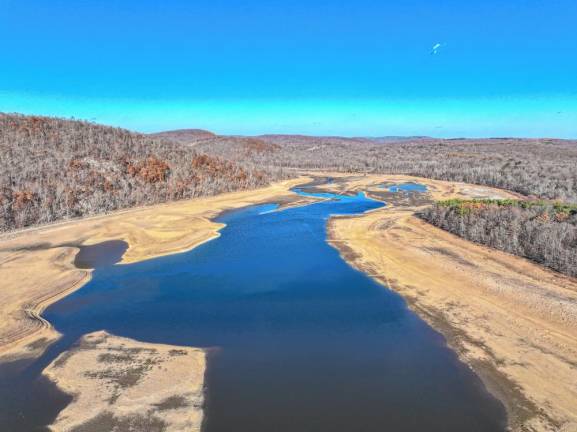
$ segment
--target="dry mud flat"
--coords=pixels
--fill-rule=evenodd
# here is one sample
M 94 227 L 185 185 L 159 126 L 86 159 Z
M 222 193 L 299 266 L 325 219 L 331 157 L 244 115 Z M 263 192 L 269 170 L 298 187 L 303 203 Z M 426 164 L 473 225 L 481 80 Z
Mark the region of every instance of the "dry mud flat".
M 62 223 L 1 236 L 0 243 L 0 361 L 39 355 L 49 344 L 60 336 L 40 315 L 46 307 L 79 288 L 90 279 L 91 269 L 78 269 L 73 263 L 80 247 L 115 240 L 124 240 L 128 247 L 120 263 L 130 263 L 160 256 L 189 250 L 218 236 L 224 225 L 211 220 L 224 211 L 259 203 L 272 201 L 291 206 L 301 199 L 289 189 L 307 181 L 307 177 L 277 183 L 262 189 L 224 194 L 217 196 L 123 211 L 109 215 Z
M 201 349 L 144 343 L 111 335 L 101 331 L 88 334 L 81 338 L 73 348 L 58 357 L 42 372 L 63 391 L 74 396 L 73 400 L 58 416 L 49 429 L 56 432 L 134 431 L 159 432 L 200 431 L 203 415 L 202 411 L 205 364 L 205 353 Z
M 527 260 L 469 242 L 428 224 L 414 215 L 426 200 L 401 199 L 388 201 L 388 206 L 358 217 L 334 217 L 329 224 L 330 241 L 350 263 L 402 295 L 413 310 L 444 335 L 463 361 L 471 366 L 495 395 L 506 405 L 511 429 L 517 431 L 577 431 L 577 280 L 553 272 Z M 430 199 L 485 197 L 513 197 L 511 193 L 491 188 L 400 176 L 364 176 L 326 186 L 336 191 L 363 190 L 376 197 L 383 192 L 376 184 L 414 181 L 428 185 Z

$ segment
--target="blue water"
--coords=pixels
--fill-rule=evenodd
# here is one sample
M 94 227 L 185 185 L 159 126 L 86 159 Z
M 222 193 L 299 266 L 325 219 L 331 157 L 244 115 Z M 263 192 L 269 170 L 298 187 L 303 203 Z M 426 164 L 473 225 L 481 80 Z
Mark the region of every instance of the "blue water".
M 208 432 L 402 431 L 505 431 L 505 416 L 502 406 L 486 392 L 478 379 L 446 348 L 443 338 L 409 310 L 401 297 L 348 266 L 326 241 L 325 227 L 330 214 L 357 214 L 383 205 L 360 194 L 356 196 L 325 196 L 333 199 L 306 206 L 277 211 L 274 204 L 254 206 L 222 215 L 218 220 L 227 224 L 220 237 L 189 252 L 133 264 L 108 266 L 97 269 L 91 282 L 49 308 L 44 315 L 65 336 L 34 365 L 38 371 L 82 334 L 104 328 L 111 333 L 150 342 L 210 348 L 204 430 Z
M 422 184 L 416 183 L 409 182 L 400 184 L 388 186 L 387 188 L 389 192 L 414 192 L 423 193 L 427 191 L 427 186 Z

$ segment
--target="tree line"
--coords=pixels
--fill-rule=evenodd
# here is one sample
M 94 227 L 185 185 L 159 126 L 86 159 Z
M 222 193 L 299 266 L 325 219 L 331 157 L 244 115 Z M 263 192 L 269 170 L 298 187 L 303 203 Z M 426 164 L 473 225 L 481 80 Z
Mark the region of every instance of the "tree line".
M 256 166 L 266 166 L 297 169 L 318 169 L 357 173 L 407 174 L 443 180 L 458 181 L 502 188 L 533 197 L 577 203 L 577 141 L 550 139 L 438 139 L 417 137 L 404 139 L 396 138 L 385 139 L 299 136 L 289 135 L 270 135 L 251 138 L 259 142 L 260 151 L 248 149 L 245 137 L 210 138 L 199 141 L 195 147 L 204 152 L 234 160 L 240 159 Z
M 577 277 L 577 205 L 541 201 L 507 200 L 455 200 L 439 201 L 419 214 L 421 218 L 432 224 L 468 240 L 483 244 L 503 251 L 528 258 L 550 268 L 570 276 Z
M 206 154 L 173 141 L 86 122 L 44 117 L 0 113 L 0 231 L 4 231 L 71 218 L 104 213 L 119 209 L 258 187 L 288 176 L 278 169 L 265 169 Z
M 268 135 L 251 138 L 261 143 L 248 145 L 244 137 L 229 137 L 225 140 L 208 137 L 194 142 L 197 149 L 225 158 L 242 159 L 257 166 L 269 166 L 294 169 L 331 170 L 354 173 L 404 174 L 497 187 L 518 192 L 529 197 L 527 201 L 470 202 L 436 204 L 421 216 L 433 224 L 467 239 L 528 258 L 568 275 L 577 276 L 577 227 L 574 204 L 577 204 L 577 141 L 550 139 L 436 139 L 423 137 L 407 138 L 357 138 Z M 556 200 L 570 204 L 556 204 L 538 199 Z
M 515 191 L 531 197 L 577 203 L 577 141 L 549 139 L 493 139 L 369 138 L 318 137 L 290 135 L 268 135 L 255 137 L 219 136 L 203 130 L 185 130 L 146 135 L 86 122 L 44 117 L 0 113 L 0 232 L 70 218 L 109 212 L 113 210 L 264 186 L 273 181 L 295 176 L 302 170 L 333 170 L 352 173 L 404 174 L 493 186 Z M 467 239 L 483 242 L 493 235 L 492 246 L 529 257 L 557 269 L 568 268 L 576 244 L 561 239 L 564 235 L 571 240 L 573 215 L 566 221 L 535 222 L 532 214 L 537 208 L 492 205 L 476 214 L 460 214 L 450 207 L 434 206 L 429 217 L 438 225 L 454 231 L 458 225 Z M 503 234 L 513 214 L 517 225 L 526 215 L 536 232 L 521 232 L 518 225 L 513 226 L 520 237 Z M 543 239 L 539 240 L 539 252 L 533 251 L 524 236 L 537 240 L 539 228 L 551 238 L 560 239 L 546 246 Z

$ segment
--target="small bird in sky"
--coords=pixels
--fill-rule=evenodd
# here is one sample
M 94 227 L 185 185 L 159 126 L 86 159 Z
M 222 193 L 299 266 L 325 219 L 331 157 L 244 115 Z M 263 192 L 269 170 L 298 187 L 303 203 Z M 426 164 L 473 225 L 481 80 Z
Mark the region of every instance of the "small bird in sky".
M 442 44 L 440 43 L 436 43 L 432 48 L 431 55 L 436 55 L 441 47 L 442 47 Z

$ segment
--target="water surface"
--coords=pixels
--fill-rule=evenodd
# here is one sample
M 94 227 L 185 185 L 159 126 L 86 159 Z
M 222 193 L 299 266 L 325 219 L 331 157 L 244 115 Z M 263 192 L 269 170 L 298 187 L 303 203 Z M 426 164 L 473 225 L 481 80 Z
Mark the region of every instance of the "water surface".
M 129 246 L 125 241 L 119 240 L 111 240 L 91 245 L 79 245 L 79 251 L 75 257 L 74 265 L 78 268 L 85 269 L 91 269 L 108 266 L 112 265 L 120 261 Z
M 25 372 L 32 377 L 83 333 L 103 329 L 117 335 L 149 342 L 205 347 L 210 349 L 208 373 L 205 432 L 406 431 L 505 431 L 504 408 L 487 393 L 476 376 L 447 349 L 443 339 L 407 308 L 402 298 L 347 265 L 326 241 L 325 223 L 331 214 L 357 214 L 383 205 L 360 194 L 356 196 L 323 196 L 330 199 L 307 206 L 275 211 L 276 205 L 260 205 L 228 213 L 217 219 L 227 224 L 220 237 L 191 251 L 134 264 L 99 267 L 90 283 L 49 308 L 44 315 L 65 336 Z M 34 416 L 34 405 L 22 410 L 23 417 Z
M 422 184 L 411 182 L 407 182 L 405 183 L 398 184 L 386 186 L 386 187 L 389 192 L 402 192 L 409 193 L 413 192 L 422 193 L 427 192 L 427 186 Z

